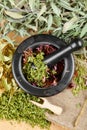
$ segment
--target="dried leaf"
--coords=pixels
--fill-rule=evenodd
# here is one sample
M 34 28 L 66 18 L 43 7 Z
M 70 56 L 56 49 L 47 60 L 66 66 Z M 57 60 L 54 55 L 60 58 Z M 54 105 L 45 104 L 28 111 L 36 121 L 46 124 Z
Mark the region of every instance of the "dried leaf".
M 3 68 L 0 64 L 0 80 L 2 78 L 3 72 Z
M 80 36 L 82 38 L 87 32 L 87 22 L 82 29 Z
M 9 91 L 11 88 L 11 83 L 9 83 L 7 82 L 7 78 L 3 77 L 2 80 L 2 84 L 7 91 Z
M 37 13 L 37 19 L 39 19 L 42 14 L 46 11 L 46 5 L 44 4 L 41 9 L 39 13 L 38 15 Z
M 25 17 L 25 16 L 22 15 L 18 13 L 5 10 L 5 14 L 8 16 L 9 16 L 14 19 L 21 19 Z
M 58 16 L 60 16 L 61 11 L 60 10 L 53 2 L 51 2 L 51 6 L 53 10 L 54 13 Z
M 13 45 L 14 41 L 15 40 L 11 40 L 8 36 L 4 36 L 3 39 L 4 39 L 9 43 Z
M 48 26 L 47 31 L 49 31 L 52 25 L 53 19 L 51 14 L 50 13 L 48 20 Z
M 0 62 L 4 61 L 4 57 L 0 51 Z
M 69 29 L 70 31 L 70 29 L 77 20 L 77 17 L 73 17 L 70 21 L 66 22 L 63 27 L 63 33 L 66 33 Z

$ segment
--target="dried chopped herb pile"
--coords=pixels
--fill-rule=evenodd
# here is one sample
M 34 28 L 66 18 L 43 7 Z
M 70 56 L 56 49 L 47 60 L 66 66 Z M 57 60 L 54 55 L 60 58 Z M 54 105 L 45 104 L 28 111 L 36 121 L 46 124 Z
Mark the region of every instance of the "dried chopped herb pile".
M 28 101 L 31 99 L 36 101 L 40 100 L 39 99 L 35 97 L 25 93 L 22 91 L 18 91 L 11 95 L 11 93 L 7 92 L 3 93 L 1 97 L 0 98 L 0 119 L 15 120 L 20 121 L 24 121 L 31 124 L 33 126 L 37 125 L 43 128 L 49 128 L 50 124 L 50 122 L 48 122 L 45 118 L 45 110 L 40 108 L 39 108 Z

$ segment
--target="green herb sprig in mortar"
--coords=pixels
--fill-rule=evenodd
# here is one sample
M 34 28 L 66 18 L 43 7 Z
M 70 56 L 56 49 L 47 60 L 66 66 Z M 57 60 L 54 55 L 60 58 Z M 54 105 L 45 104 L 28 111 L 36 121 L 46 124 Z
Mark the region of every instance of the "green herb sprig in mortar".
M 51 68 L 50 68 L 43 62 L 44 58 L 44 53 L 43 51 L 37 52 L 33 52 L 33 50 L 29 48 L 28 50 L 24 51 L 23 56 L 23 72 L 25 77 L 29 82 L 30 83 L 33 85 L 40 87 L 47 87 L 56 85 L 58 82 L 56 77 L 57 71 L 53 68 L 55 67 Z
M 44 62 L 41 61 L 44 59 L 44 54 L 45 53 L 42 52 L 38 53 L 38 54 L 34 56 L 34 53 L 32 53 L 32 55 L 28 57 L 28 59 L 26 63 L 24 64 L 23 68 L 23 72 L 29 82 L 32 83 L 36 84 L 41 87 L 43 86 L 44 82 L 45 79 L 48 78 L 49 74 L 48 73 L 48 69 L 47 64 L 46 66 Z

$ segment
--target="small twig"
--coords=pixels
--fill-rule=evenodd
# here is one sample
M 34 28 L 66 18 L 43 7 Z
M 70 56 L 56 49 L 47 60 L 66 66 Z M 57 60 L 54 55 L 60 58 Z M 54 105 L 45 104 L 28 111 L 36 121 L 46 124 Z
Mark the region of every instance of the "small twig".
M 82 116 L 85 110 L 87 103 L 87 99 L 86 99 L 80 112 L 75 122 L 74 126 L 76 127 L 79 123 Z

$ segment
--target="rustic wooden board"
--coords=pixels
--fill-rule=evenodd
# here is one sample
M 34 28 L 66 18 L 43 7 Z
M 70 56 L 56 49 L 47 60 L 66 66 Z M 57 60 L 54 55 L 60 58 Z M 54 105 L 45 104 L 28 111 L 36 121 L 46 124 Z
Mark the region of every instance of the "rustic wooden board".
M 73 96 L 73 95 L 70 89 L 67 89 L 65 90 L 61 93 L 51 97 L 47 98 L 50 103 L 51 101 L 51 103 L 62 107 L 63 108 L 63 112 L 62 114 L 58 116 L 59 115 L 49 114 L 45 114 L 47 115 L 47 119 L 54 123 L 59 124 L 63 126 L 65 126 L 69 128 L 70 128 L 70 130 L 74 129 L 75 128 L 77 129 L 75 130 L 87 130 L 87 110 L 86 112 L 87 108 L 87 103 L 85 106 L 83 114 L 81 116 L 80 120 L 78 121 L 78 125 L 75 127 L 75 123 L 82 109 L 84 103 L 87 98 L 87 90 L 83 91 L 80 92 L 78 96 Z
M 0 130 L 48 130 L 46 129 L 41 129 L 41 128 L 37 126 L 33 127 L 31 125 L 27 124 L 24 122 L 8 121 L 4 120 L 0 120 Z M 50 130 L 70 130 L 62 126 L 54 124 L 53 122 L 50 127 Z

